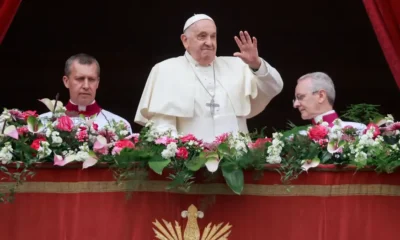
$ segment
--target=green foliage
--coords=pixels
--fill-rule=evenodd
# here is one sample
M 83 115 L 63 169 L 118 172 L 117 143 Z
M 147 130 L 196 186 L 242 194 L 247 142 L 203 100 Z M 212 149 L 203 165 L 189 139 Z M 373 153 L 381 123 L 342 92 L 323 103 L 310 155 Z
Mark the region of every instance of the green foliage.
M 379 109 L 379 105 L 366 104 L 362 103 L 364 104 L 353 104 L 347 107 L 347 109 L 345 110 L 341 116 L 341 118 L 356 122 L 363 123 L 367 125 L 371 122 L 374 122 L 384 117 L 380 112 Z
M 400 135 L 398 131 L 398 125 L 389 125 L 389 121 L 381 129 L 381 136 L 376 136 L 370 131 L 361 138 L 351 129 L 339 129 L 340 133 L 336 139 L 326 134 L 318 139 L 313 138 L 311 131 L 307 133 L 308 129 L 319 131 L 318 127 L 306 126 L 297 126 L 288 121 L 288 128 L 283 131 L 276 131 L 271 138 L 266 138 L 264 129 L 248 134 L 242 133 L 221 135 L 216 142 L 204 145 L 193 136 L 189 135 L 177 137 L 172 137 L 170 133 L 158 133 L 149 125 L 144 127 L 137 139 L 127 140 L 127 136 L 123 136 L 123 126 L 114 122 L 116 139 L 127 141 L 130 146 L 124 148 L 116 153 L 112 152 L 117 144 L 114 137 L 106 135 L 99 144 L 106 147 L 106 153 L 99 153 L 93 150 L 94 142 L 87 140 L 82 142 L 77 140 L 77 128 L 70 131 L 58 131 L 63 143 L 58 143 L 47 135 L 46 141 L 51 153 L 42 157 L 38 157 L 41 150 L 34 150 L 31 146 L 32 142 L 39 136 L 35 133 L 30 132 L 20 135 L 19 139 L 14 139 L 9 136 L 0 135 L 0 148 L 3 158 L 10 162 L 14 167 L 7 165 L 0 165 L 0 173 L 3 178 L 0 184 L 0 202 L 9 202 L 13 200 L 19 186 L 30 177 L 34 176 L 34 165 L 46 162 L 52 162 L 55 155 L 64 155 L 67 150 L 75 150 L 86 146 L 97 159 L 99 163 L 106 163 L 112 169 L 117 183 L 126 186 L 127 194 L 140 188 L 140 183 L 148 178 L 148 170 L 171 180 L 166 190 L 189 192 L 198 174 L 203 172 L 209 183 L 222 176 L 231 190 L 238 195 L 242 194 L 245 185 L 244 180 L 244 170 L 254 170 L 254 178 L 260 178 L 263 174 L 265 166 L 271 163 L 279 163 L 277 170 L 281 176 L 282 184 L 289 184 L 310 167 L 319 164 L 354 165 L 359 169 L 372 165 L 378 173 L 393 173 L 400 165 Z M 367 123 L 383 117 L 377 110 L 377 105 L 359 104 L 350 106 L 344 117 L 352 121 Z M 24 120 L 8 118 L 7 125 L 24 126 Z M 40 122 L 31 116 L 29 121 L 40 129 Z M 104 136 L 92 135 L 92 139 Z M 7 147 L 12 147 L 11 155 Z

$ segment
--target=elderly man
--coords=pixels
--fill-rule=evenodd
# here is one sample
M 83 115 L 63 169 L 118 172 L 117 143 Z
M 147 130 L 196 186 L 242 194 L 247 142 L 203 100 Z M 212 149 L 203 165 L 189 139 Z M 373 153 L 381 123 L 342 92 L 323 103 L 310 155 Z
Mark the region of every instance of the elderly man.
M 295 98 L 292 105 L 299 110 L 303 120 L 311 120 L 313 125 L 323 122 L 327 122 L 332 127 L 334 120 L 340 118 L 333 108 L 335 97 L 335 88 L 332 80 L 326 73 L 320 72 L 315 72 L 306 74 L 299 78 L 295 91 Z M 361 131 L 366 127 L 364 124 L 352 122 L 346 122 L 342 121 L 342 127 L 347 126 L 351 126 Z
M 72 56 L 66 61 L 64 70 L 63 83 L 69 90 L 70 99 L 66 106 L 66 111 L 68 115 L 72 117 L 73 121 L 77 123 L 82 120 L 79 116 L 83 115 L 88 118 L 95 116 L 94 124 L 95 122 L 100 129 L 109 123 L 112 119 L 118 122 L 123 121 L 126 125 L 129 132 L 132 133 L 131 125 L 123 118 L 101 108 L 98 104 L 95 99 L 100 80 L 100 67 L 98 61 L 93 57 L 86 54 L 79 54 Z M 42 118 L 51 117 L 51 111 L 40 116 Z
M 135 122 L 144 126 L 149 120 L 153 122 L 160 132 L 170 130 L 175 134 L 192 134 L 206 142 L 215 141 L 215 136 L 229 132 L 248 132 L 246 120 L 261 113 L 268 104 L 283 89 L 283 82 L 279 72 L 258 55 L 256 38 L 251 38 L 247 32 L 240 32 L 238 37 L 234 38 L 241 52 L 235 52 L 233 57 L 216 57 L 217 43 L 217 33 L 216 26 L 212 18 L 202 13 L 191 17 L 185 23 L 181 40 L 186 50 L 183 56 L 168 59 L 157 64 L 153 68 L 148 78 L 136 113 Z

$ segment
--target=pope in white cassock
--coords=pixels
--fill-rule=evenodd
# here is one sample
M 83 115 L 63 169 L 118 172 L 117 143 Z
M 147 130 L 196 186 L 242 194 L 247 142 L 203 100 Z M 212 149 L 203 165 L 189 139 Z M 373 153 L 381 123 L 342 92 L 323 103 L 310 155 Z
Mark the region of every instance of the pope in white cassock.
M 146 83 L 135 117 L 135 122 L 144 126 L 148 121 L 153 121 L 156 127 L 161 131 L 171 130 L 175 134 L 192 134 L 206 142 L 211 142 L 215 140 L 215 136 L 229 132 L 248 132 L 246 120 L 259 114 L 276 95 L 280 93 L 283 87 L 283 82 L 279 72 L 264 60 L 258 56 L 257 41 L 255 37 L 251 38 L 247 32 L 240 32 L 239 36 L 234 38 L 240 50 L 231 57 L 216 57 L 217 41 L 217 35 L 216 26 L 212 18 L 203 14 L 193 16 L 186 21 L 181 39 L 186 51 L 183 56 L 168 59 L 157 64 L 153 67 Z
M 131 125 L 126 120 L 119 116 L 101 108 L 95 100 L 97 88 L 99 87 L 100 77 L 100 66 L 97 60 L 93 57 L 86 54 L 79 54 L 72 56 L 66 61 L 65 66 L 63 80 L 65 87 L 69 89 L 70 99 L 66 106 L 66 112 L 71 118 L 76 125 L 83 122 L 82 118 L 78 115 L 83 115 L 87 118 L 95 117 L 94 123 L 98 125 L 98 129 L 100 130 L 112 120 L 118 122 L 122 121 L 126 124 L 128 132 L 132 133 Z M 52 112 L 48 112 L 39 116 L 44 119 L 52 117 Z

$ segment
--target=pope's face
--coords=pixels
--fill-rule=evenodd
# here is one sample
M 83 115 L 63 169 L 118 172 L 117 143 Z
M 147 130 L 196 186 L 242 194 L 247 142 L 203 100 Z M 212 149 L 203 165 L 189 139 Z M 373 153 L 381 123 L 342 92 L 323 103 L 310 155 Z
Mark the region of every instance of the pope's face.
M 186 49 L 194 59 L 202 65 L 207 65 L 211 63 L 215 59 L 217 46 L 216 37 L 217 39 L 216 27 L 213 21 L 209 20 L 200 20 L 188 28 L 188 34 L 183 34 L 181 39 Z
M 296 87 L 295 92 L 295 99 L 293 103 L 293 106 L 299 110 L 301 115 L 302 119 L 306 120 L 307 119 L 311 119 L 321 114 L 320 105 L 323 99 L 319 91 L 312 92 L 312 84 L 311 79 L 305 79 L 300 81 L 299 81 Z
M 84 64 L 86 65 L 80 64 L 79 65 L 78 61 L 74 61 L 70 68 L 70 72 L 69 76 L 64 76 L 63 80 L 65 87 L 69 89 L 70 98 L 74 103 L 79 105 L 86 106 L 92 103 L 95 98 L 100 79 L 98 75 L 97 69 L 97 65 L 94 63 L 90 65 Z

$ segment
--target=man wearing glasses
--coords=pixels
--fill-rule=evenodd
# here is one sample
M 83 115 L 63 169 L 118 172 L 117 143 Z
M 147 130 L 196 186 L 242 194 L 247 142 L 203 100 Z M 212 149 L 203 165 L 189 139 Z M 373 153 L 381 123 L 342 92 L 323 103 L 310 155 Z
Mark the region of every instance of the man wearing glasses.
M 332 80 L 326 73 L 320 72 L 312 72 L 304 75 L 298 79 L 295 91 L 295 98 L 293 101 L 293 106 L 299 110 L 303 120 L 311 120 L 313 125 L 322 123 L 323 122 L 327 122 L 331 128 L 335 119 L 340 118 L 333 108 L 335 97 L 335 88 Z M 352 122 L 346 122 L 342 121 L 342 127 L 347 126 L 351 126 L 362 132 L 366 127 L 364 124 Z

